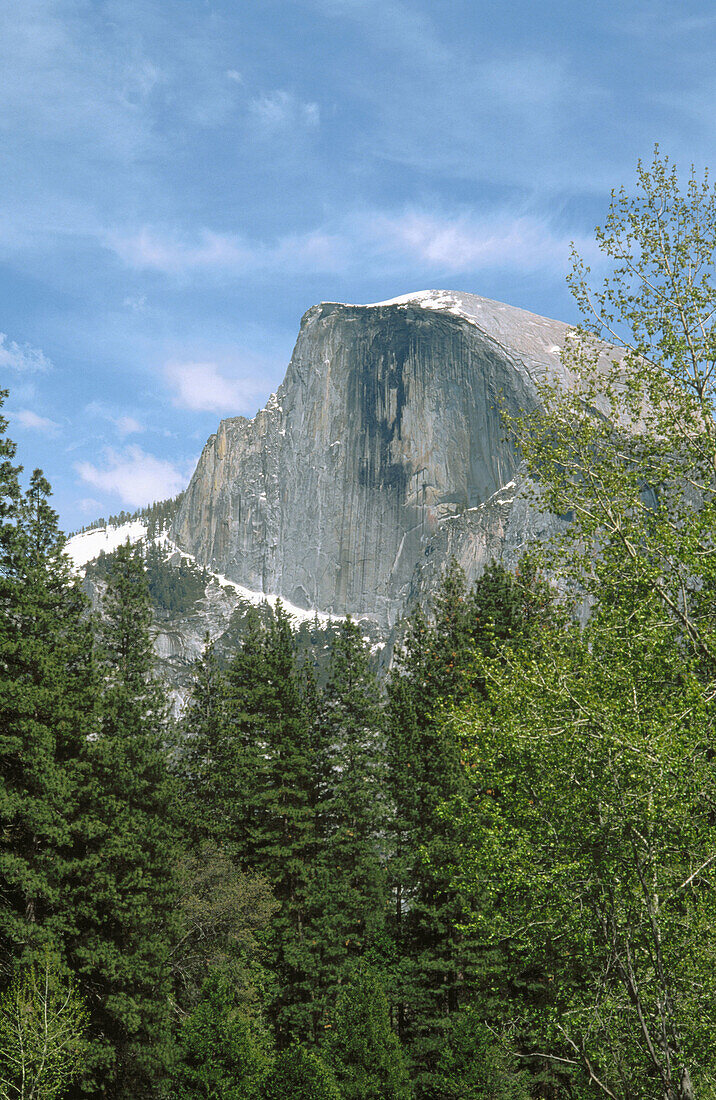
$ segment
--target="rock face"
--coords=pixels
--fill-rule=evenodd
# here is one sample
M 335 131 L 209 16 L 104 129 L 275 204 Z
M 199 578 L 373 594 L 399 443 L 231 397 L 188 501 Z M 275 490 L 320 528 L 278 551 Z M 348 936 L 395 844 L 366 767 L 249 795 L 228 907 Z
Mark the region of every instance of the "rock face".
M 455 553 L 473 577 L 488 559 L 522 544 L 528 532 L 541 526 L 520 492 L 503 489 L 516 476 L 518 459 L 505 436 L 498 405 L 500 401 L 513 413 L 536 405 L 535 382 L 544 377 L 566 381 L 559 356 L 568 326 L 468 294 L 428 291 L 369 306 L 323 303 L 307 311 L 284 382 L 256 417 L 224 419 L 204 449 L 171 533 L 176 544 L 207 567 L 248 588 L 279 595 L 300 607 L 373 618 L 388 628 L 428 583 L 445 556 Z

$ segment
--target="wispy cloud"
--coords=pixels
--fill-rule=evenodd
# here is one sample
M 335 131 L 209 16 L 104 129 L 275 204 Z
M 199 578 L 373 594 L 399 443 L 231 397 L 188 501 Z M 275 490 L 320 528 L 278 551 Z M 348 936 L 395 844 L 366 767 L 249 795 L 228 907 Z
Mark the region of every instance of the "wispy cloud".
M 140 269 L 156 270 L 173 274 L 181 274 L 187 271 L 206 269 L 235 269 L 252 263 L 254 254 L 237 236 L 230 234 L 220 234 L 205 229 L 194 242 L 145 227 L 136 232 L 125 235 L 115 232 L 106 235 L 105 242 L 128 266 Z
M 292 93 L 280 88 L 253 99 L 249 104 L 249 113 L 260 129 L 270 136 L 279 131 L 301 128 L 316 129 L 320 123 L 320 108 L 316 102 L 304 101 Z
M 678 37 L 698 36 L 716 29 L 716 14 L 706 14 L 703 10 L 696 14 L 690 14 L 677 8 L 671 3 L 667 3 L 662 0 L 648 0 L 633 7 L 618 8 L 611 20 L 618 33 L 658 42 L 667 38 L 671 48 Z
M 49 418 L 39 415 L 29 409 L 24 409 L 11 414 L 11 419 L 19 424 L 26 429 L 40 432 L 46 435 L 56 435 L 60 427 L 58 423 Z
M 174 392 L 174 402 L 177 406 L 197 411 L 242 413 L 252 410 L 259 395 L 266 387 L 247 378 L 230 378 L 220 373 L 217 364 L 210 362 L 174 362 L 167 363 L 165 370 L 166 378 Z
M 102 502 L 92 497 L 85 497 L 76 501 L 76 507 L 85 515 L 89 515 L 98 516 L 103 506 Z
M 6 334 L 0 332 L 0 369 L 4 368 L 22 372 L 46 371 L 52 368 L 52 363 L 45 355 L 41 349 L 35 348 L 28 344 L 19 344 L 13 341 L 8 341 Z
M 306 0 L 324 16 L 351 23 L 358 55 L 368 50 L 374 63 L 351 73 L 351 95 L 362 111 L 363 124 L 356 136 L 355 153 L 373 161 L 399 165 L 441 178 L 443 187 L 451 187 L 458 180 L 562 191 L 571 185 L 590 193 L 603 187 L 602 164 L 585 155 L 584 136 L 594 126 L 594 118 L 612 115 L 618 101 L 613 82 L 585 61 L 579 38 L 567 43 L 556 33 L 546 47 L 542 34 L 523 34 L 531 21 L 527 12 L 515 25 L 513 34 L 504 34 L 504 19 L 487 17 L 485 4 L 477 5 L 469 26 L 461 27 L 459 13 L 452 24 L 439 16 L 436 5 L 398 0 Z M 340 79 L 339 71 L 331 70 L 329 83 Z M 630 116 L 626 122 L 636 130 L 639 120 Z
M 189 474 L 170 461 L 158 458 L 136 445 L 130 445 L 120 452 L 108 447 L 104 451 L 104 463 L 102 467 L 89 462 L 76 463 L 75 469 L 82 481 L 101 491 L 117 495 L 125 505 L 137 507 L 176 495 L 187 483 Z
M 132 416 L 119 416 L 114 422 L 120 435 L 123 437 L 133 434 L 141 433 L 145 430 L 142 424 Z
M 146 228 L 125 237 L 115 233 L 107 242 L 128 266 L 184 277 L 239 275 L 245 273 L 275 275 L 362 272 L 417 275 L 416 265 L 426 278 L 438 274 L 471 274 L 490 268 L 519 271 L 566 270 L 572 235 L 546 217 L 510 211 L 483 214 L 468 210 L 437 213 L 417 206 L 397 211 L 361 211 L 303 233 L 287 235 L 275 241 L 253 241 L 230 234 L 221 234 L 205 230 L 193 241 Z
M 142 313 L 146 311 L 147 305 L 147 296 L 143 294 L 139 295 L 131 295 L 124 298 L 122 303 L 124 307 L 136 313 Z
M 380 252 L 398 264 L 402 258 L 409 266 L 419 265 L 428 271 L 437 271 L 453 274 L 475 272 L 490 268 L 509 269 L 522 272 L 547 269 L 562 270 L 568 266 L 570 238 L 555 230 L 544 220 L 528 216 L 501 216 L 477 217 L 468 213 L 443 218 L 414 209 L 396 216 L 385 216 L 372 223 L 379 240 L 383 242 Z
M 88 415 L 100 418 L 112 424 L 122 438 L 132 434 L 143 432 L 145 428 L 134 416 L 123 414 L 118 414 L 100 401 L 94 401 L 85 406 L 85 411 Z

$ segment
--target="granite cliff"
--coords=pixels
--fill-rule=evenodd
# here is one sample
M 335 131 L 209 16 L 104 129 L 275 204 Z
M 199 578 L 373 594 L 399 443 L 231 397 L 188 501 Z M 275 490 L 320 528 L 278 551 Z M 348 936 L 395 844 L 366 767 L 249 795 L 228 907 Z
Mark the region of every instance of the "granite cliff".
M 535 382 L 544 377 L 567 380 L 559 357 L 568 326 L 470 294 L 428 291 L 368 306 L 322 303 L 306 312 L 284 382 L 254 418 L 225 419 L 206 444 L 172 529 L 172 540 L 201 564 L 250 589 L 279 595 L 301 608 L 369 617 L 388 628 L 431 580 L 448 554 L 462 561 L 473 577 L 491 557 L 515 557 L 527 537 L 545 532 L 553 521 L 535 516 L 520 489 L 517 454 L 506 440 L 499 409 L 500 400 L 513 412 L 535 406 Z

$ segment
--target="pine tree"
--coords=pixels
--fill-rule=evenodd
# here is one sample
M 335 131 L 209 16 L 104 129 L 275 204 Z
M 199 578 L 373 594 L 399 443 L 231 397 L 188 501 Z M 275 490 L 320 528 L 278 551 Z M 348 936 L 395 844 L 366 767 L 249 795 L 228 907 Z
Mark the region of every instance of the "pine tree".
M 533 1094 L 530 1085 L 537 1083 L 513 1052 L 514 1037 L 509 1034 L 503 1036 L 496 1027 L 489 1027 L 478 1012 L 468 1006 L 456 1016 L 437 1066 L 434 1088 L 441 1100 L 529 1100 Z
M 210 838 L 230 855 L 243 870 L 252 870 L 255 864 L 254 837 L 258 808 L 263 798 L 262 777 L 265 770 L 266 722 L 271 705 L 272 689 L 268 682 L 266 660 L 267 626 L 259 610 L 251 607 L 246 615 L 242 638 L 226 669 L 222 668 L 212 645 L 207 645 L 204 654 L 195 664 L 193 689 L 183 724 L 183 742 L 179 751 L 178 770 L 187 802 L 186 827 L 195 845 Z
M 443 813 L 444 803 L 459 798 L 463 780 L 459 743 L 439 717 L 445 704 L 469 692 L 474 676 L 474 659 L 466 585 L 461 569 L 452 563 L 434 600 L 432 622 L 418 612 L 409 625 L 405 642 L 389 685 L 388 727 L 390 763 L 390 788 L 396 809 L 392 877 L 396 900 L 393 926 L 398 963 L 394 991 L 399 1030 L 408 1042 L 420 1080 L 427 1089 L 450 1014 L 456 1011 L 470 973 L 471 957 L 459 928 L 465 902 L 450 879 L 449 871 L 457 829 L 456 819 Z
M 184 835 L 198 848 L 209 838 L 223 840 L 226 820 L 226 798 L 224 771 L 221 758 L 225 737 L 225 679 L 217 658 L 214 646 L 206 636 L 203 654 L 194 662 L 192 669 L 192 687 L 186 710 L 178 732 L 175 768 L 179 781 Z
M 319 1009 L 313 1002 L 316 954 L 308 938 L 310 880 L 316 860 L 316 829 L 320 768 L 316 746 L 315 685 L 298 665 L 290 620 L 280 604 L 270 617 L 253 610 L 246 617 L 246 629 L 240 645 L 215 691 L 210 654 L 201 667 L 187 722 L 190 736 L 182 767 L 193 804 L 199 808 L 200 830 L 223 848 L 240 869 L 261 874 L 270 885 L 280 906 L 273 920 L 267 951 L 267 964 L 277 977 L 279 994 L 270 1011 L 281 1044 L 312 1035 Z
M 525 555 L 514 573 L 498 562 L 491 562 L 474 584 L 468 596 L 468 611 L 471 638 L 475 649 L 481 657 L 496 657 L 503 646 L 535 648 L 541 644 L 543 626 L 549 622 L 555 623 L 568 612 L 568 607 L 558 608 L 552 590 L 539 574 L 535 562 Z M 477 680 L 481 693 L 486 693 L 482 677 L 478 674 Z
M 271 940 L 272 965 L 281 990 L 271 1010 L 280 1046 L 313 1035 L 319 1010 L 313 1001 L 316 959 L 308 937 L 310 882 L 317 853 L 317 817 L 319 772 L 315 736 L 315 721 L 307 706 L 314 693 L 307 694 L 296 659 L 294 641 L 289 618 L 279 602 L 267 633 L 265 653 L 266 687 L 264 762 L 258 776 L 260 786 L 256 803 L 256 826 L 253 842 L 254 868 L 266 876 L 272 885 L 280 907 L 274 920 Z
M 230 980 L 220 972 L 214 972 L 205 983 L 202 998 L 183 1024 L 180 1037 L 180 1060 L 174 1075 L 172 1095 L 179 1100 L 203 1100 L 208 1097 L 224 1100 L 260 1100 L 263 1096 L 263 1083 L 269 1068 L 269 1052 L 266 1038 L 242 1011 Z
M 94 725 L 95 680 L 85 602 L 62 551 L 64 542 L 48 500 L 50 489 L 40 470 L 33 473 L 27 491 L 22 493 L 18 479 L 20 468 L 13 466 L 14 445 L 4 437 L 0 442 L 0 887 L 4 904 L 0 909 L 0 951 L 4 968 L 37 961 L 43 945 L 53 944 L 58 951 L 72 928 L 73 910 L 66 891 L 73 864 L 73 822 L 77 807 L 78 761 Z M 0 418 L 0 433 L 6 429 L 6 421 Z
M 245 871 L 259 869 L 266 873 L 266 862 L 261 863 L 256 848 L 261 842 L 257 834 L 265 794 L 263 787 L 268 762 L 266 752 L 268 747 L 267 726 L 270 712 L 275 709 L 274 689 L 270 681 L 267 650 L 269 638 L 268 618 L 259 609 L 250 608 L 245 617 L 243 637 L 239 648 L 227 668 L 224 683 L 224 700 L 222 739 L 217 748 L 215 765 L 222 777 L 221 808 L 227 823 L 224 834 L 239 864 Z
M 311 895 L 312 921 L 311 938 L 316 940 L 320 956 L 317 997 L 326 1008 L 335 1003 L 337 991 L 346 980 L 354 959 L 370 953 L 375 956 L 382 946 L 388 899 L 383 847 L 387 822 L 385 786 L 385 759 L 381 698 L 359 628 L 349 619 L 340 625 L 330 654 L 327 682 L 320 696 L 318 715 L 318 741 L 322 758 L 326 761 L 325 784 L 320 802 L 320 845 Z
M 399 1031 L 406 1038 L 414 1061 L 420 1095 L 433 1096 L 433 1074 L 453 1015 L 459 1010 L 485 965 L 473 937 L 466 937 L 461 927 L 478 898 L 465 897 L 455 882 L 452 866 L 461 838 L 461 800 L 467 787 L 460 742 L 454 725 L 443 721 L 444 710 L 485 692 L 481 659 L 494 656 L 507 641 L 513 646 L 537 644 L 539 623 L 551 611 L 548 591 L 529 564 L 516 576 L 500 565 L 490 565 L 468 593 L 463 572 L 453 561 L 435 595 L 429 620 L 419 611 L 409 623 L 404 646 L 388 685 L 389 781 L 395 808 L 392 878 L 395 900 L 393 928 L 398 964 L 394 982 Z
M 108 580 L 100 637 L 103 678 L 102 721 L 98 737 L 89 744 L 83 811 L 84 864 L 74 892 L 78 926 L 72 961 L 83 988 L 89 993 L 92 1016 L 91 1045 L 86 1089 L 102 1089 L 102 1095 L 124 1097 L 149 1095 L 159 1086 L 172 1054 L 169 1036 L 170 983 L 169 950 L 175 895 L 172 873 L 176 855 L 171 792 L 166 753 L 167 704 L 152 671 L 151 614 L 142 559 L 125 546 L 117 552 Z
M 328 1057 L 335 1071 L 344 1100 L 411 1100 L 413 1093 L 399 1041 L 391 1026 L 385 993 L 376 975 L 362 965 L 355 969 L 351 980 L 345 987 L 339 999 L 326 1045 Z

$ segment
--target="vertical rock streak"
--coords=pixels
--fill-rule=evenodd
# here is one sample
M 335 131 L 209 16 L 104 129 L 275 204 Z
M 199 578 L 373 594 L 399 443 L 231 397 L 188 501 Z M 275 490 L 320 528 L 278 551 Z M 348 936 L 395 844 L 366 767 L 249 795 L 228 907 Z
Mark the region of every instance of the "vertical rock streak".
M 367 307 L 323 303 L 306 313 L 284 383 L 253 420 L 239 417 L 223 421 L 204 449 L 174 527 L 174 540 L 204 565 L 247 587 L 280 595 L 298 605 L 341 614 L 370 615 L 388 627 L 404 609 L 431 546 L 446 544 L 445 522 L 478 508 L 514 476 L 518 458 L 505 439 L 498 406 L 503 400 L 512 411 L 534 406 L 533 373 L 560 374 L 558 348 L 566 326 L 472 296 L 425 292 L 408 301 Z M 481 552 L 471 548 L 466 553 L 477 561 Z

